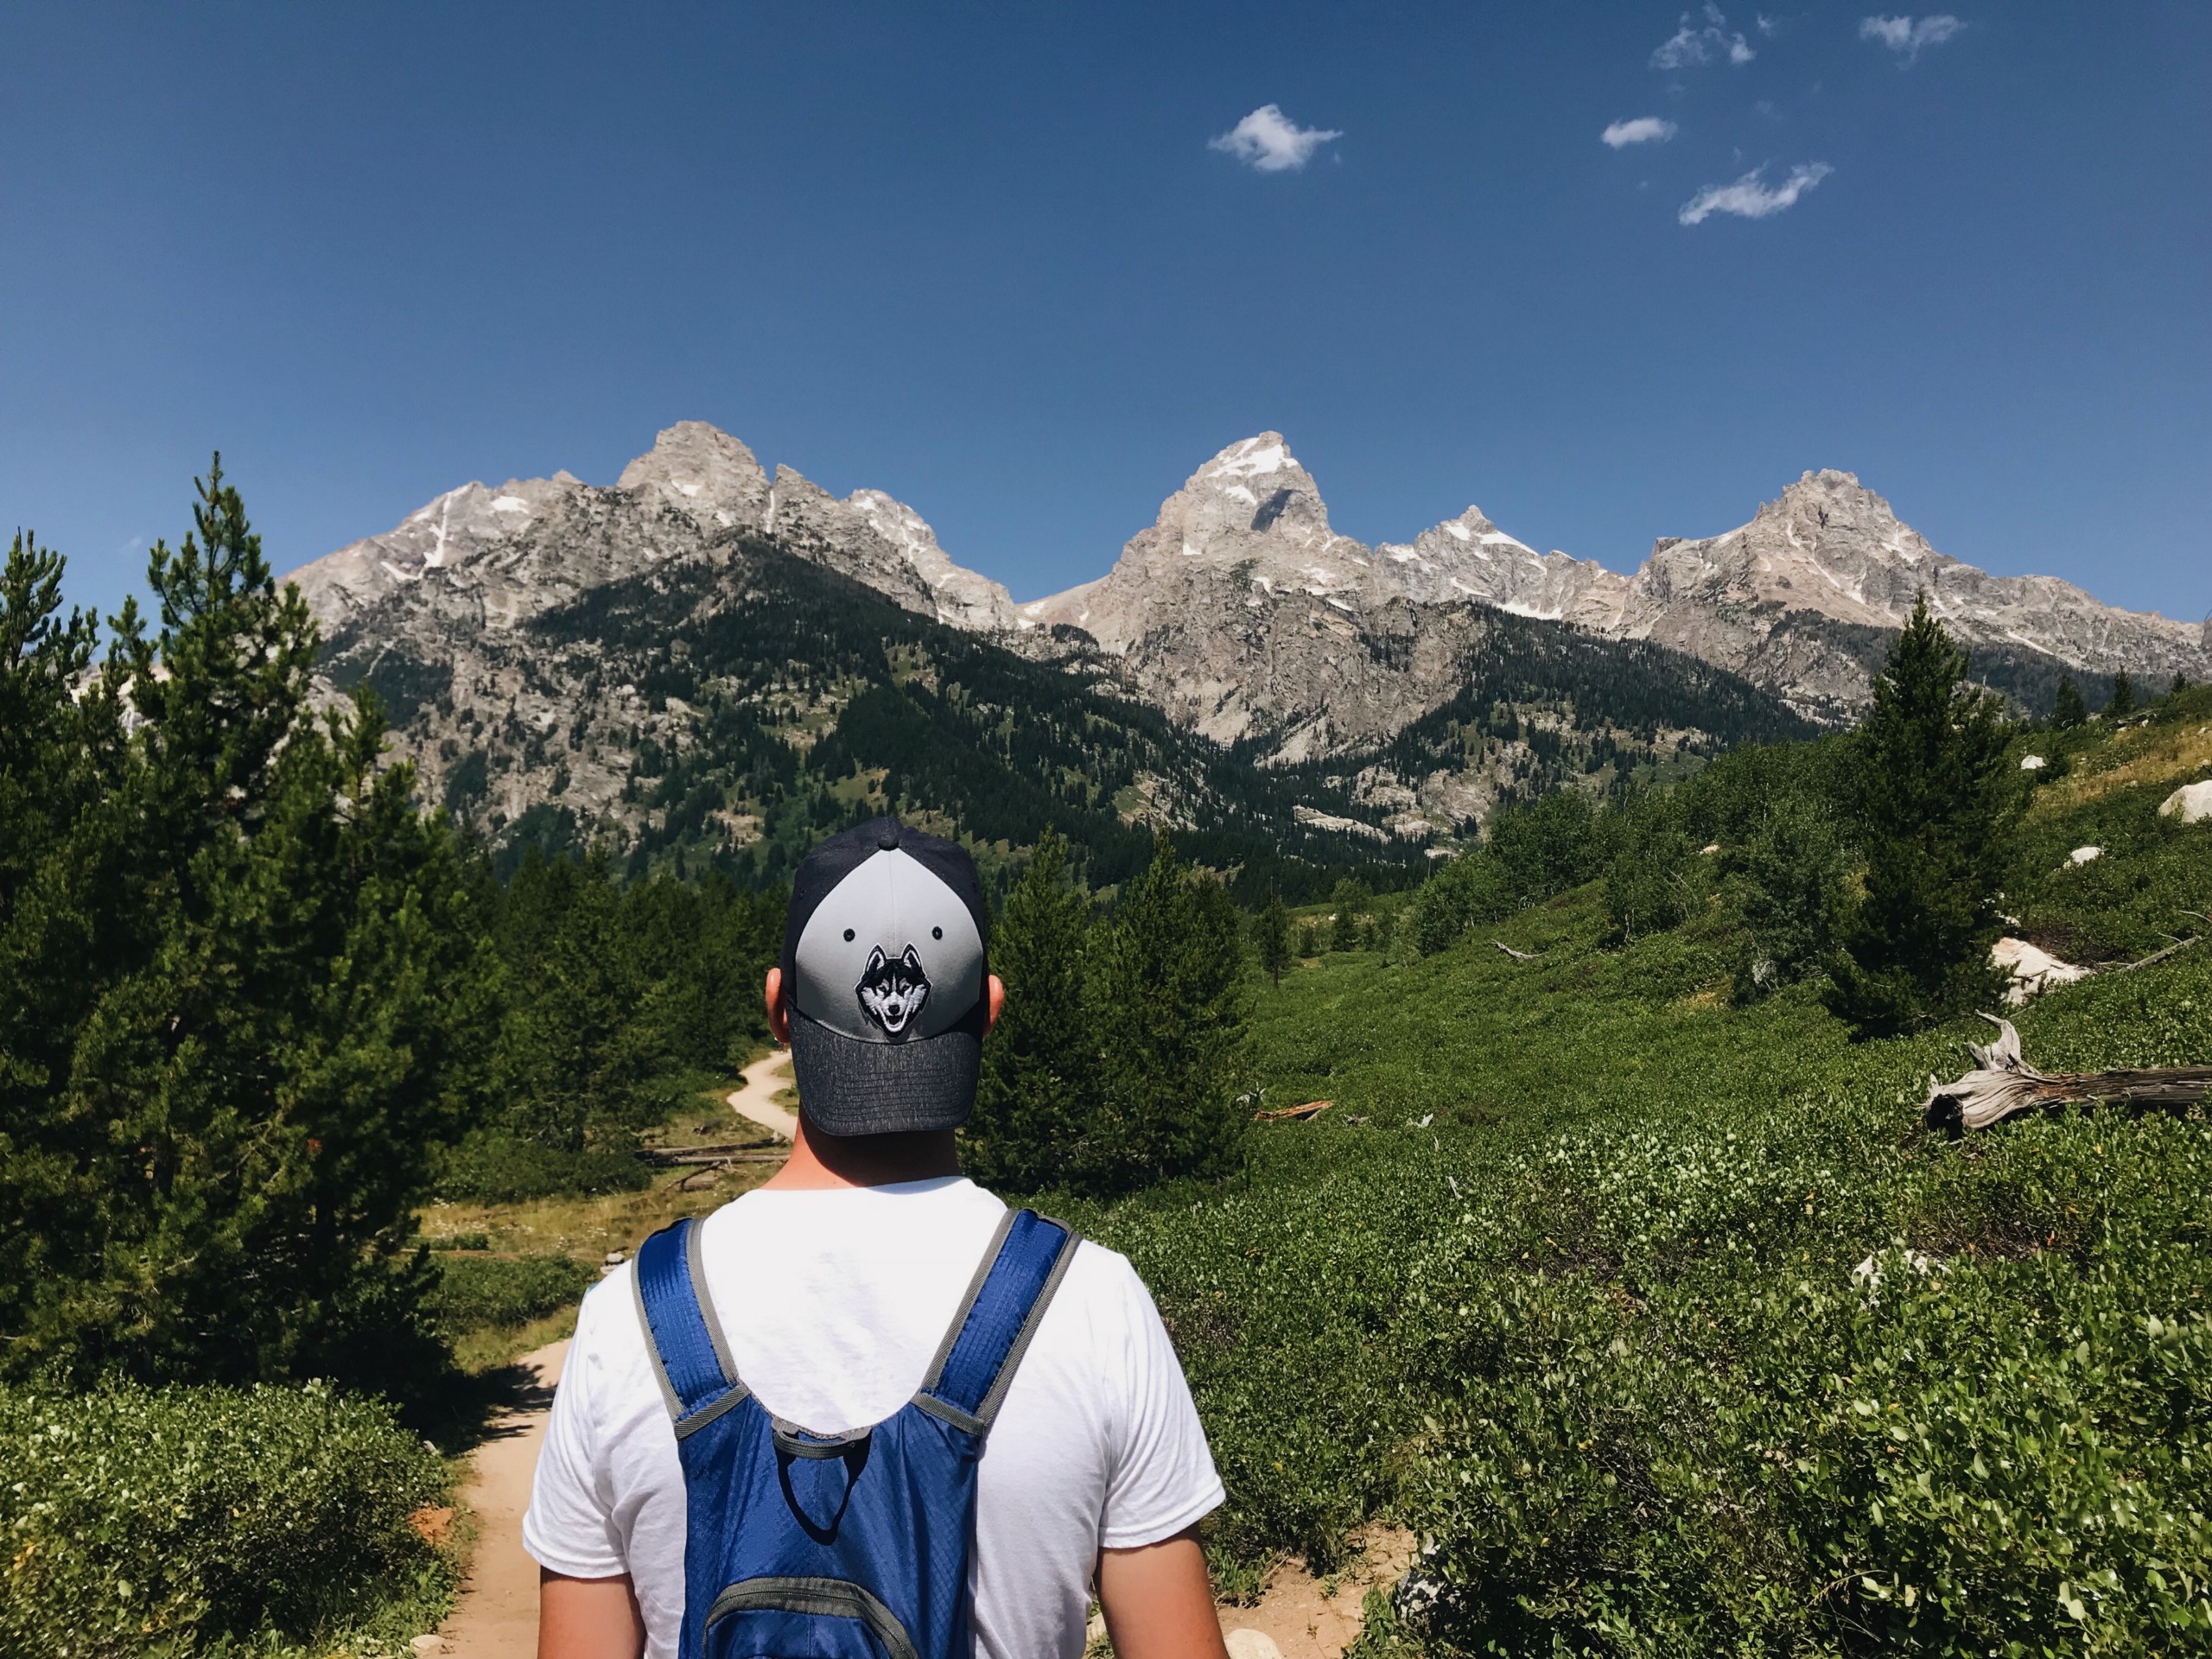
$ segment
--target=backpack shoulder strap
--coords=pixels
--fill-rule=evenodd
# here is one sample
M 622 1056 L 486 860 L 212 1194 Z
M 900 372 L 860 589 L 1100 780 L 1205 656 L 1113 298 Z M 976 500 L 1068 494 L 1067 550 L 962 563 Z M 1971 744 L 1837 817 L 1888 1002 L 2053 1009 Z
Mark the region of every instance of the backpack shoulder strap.
M 1001 1224 L 914 1401 L 923 1409 L 973 1433 L 987 1433 L 1055 1292 L 1075 1258 L 1079 1238 L 1071 1228 L 1026 1209 L 1009 1212 Z
M 638 1249 L 634 1263 L 634 1283 L 639 1315 L 657 1378 L 680 1436 L 707 1421 L 702 1412 L 718 1415 L 747 1395 L 707 1292 L 701 1255 L 701 1226 L 695 1218 L 684 1218 L 653 1234 Z

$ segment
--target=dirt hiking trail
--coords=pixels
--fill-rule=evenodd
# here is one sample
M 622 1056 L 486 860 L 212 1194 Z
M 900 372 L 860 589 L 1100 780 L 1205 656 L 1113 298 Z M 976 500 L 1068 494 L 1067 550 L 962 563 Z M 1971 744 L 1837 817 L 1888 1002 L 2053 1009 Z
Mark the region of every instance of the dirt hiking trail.
M 536 1377 L 516 1407 L 501 1416 L 478 1452 L 462 1495 L 479 1529 L 471 1563 L 454 1611 L 435 1634 L 417 1638 L 415 1650 L 425 1659 L 534 1659 L 537 1649 L 537 1567 L 522 1549 L 521 1525 L 553 1395 L 569 1344 L 563 1339 L 516 1362 Z M 1369 1535 L 1364 1556 L 1337 1582 L 1317 1581 L 1294 1560 L 1278 1568 L 1258 1605 L 1218 1610 L 1233 1659 L 1336 1659 L 1360 1631 L 1362 1600 L 1368 1587 L 1391 1583 L 1411 1557 L 1411 1536 L 1377 1529 Z
M 454 1611 L 434 1635 L 417 1638 L 415 1648 L 423 1659 L 534 1659 L 537 1645 L 537 1567 L 521 1548 L 521 1520 L 530 1498 L 535 1465 L 569 1343 L 563 1339 L 516 1362 L 536 1378 L 516 1407 L 500 1417 L 477 1452 L 463 1496 L 479 1529 L 470 1566 Z M 1410 1537 L 1377 1530 L 1370 1535 L 1359 1565 L 1336 1581 L 1317 1581 L 1294 1560 L 1278 1568 L 1257 1605 L 1219 1609 L 1233 1659 L 1336 1659 L 1360 1630 L 1362 1599 L 1369 1586 L 1391 1582 L 1411 1556 Z M 774 1098 L 790 1085 L 789 1055 L 779 1051 L 744 1068 L 744 1087 L 726 1096 L 734 1112 L 786 1141 L 796 1135 L 797 1117 Z
M 780 1051 L 752 1064 L 742 1071 L 745 1087 L 727 1096 L 728 1103 L 736 1113 L 787 1141 L 795 1140 L 798 1124 L 796 1114 L 775 1103 L 775 1096 L 791 1085 L 790 1054 Z
M 415 1649 L 427 1659 L 444 1654 L 469 1659 L 533 1659 L 537 1647 L 538 1569 L 522 1548 L 521 1528 L 554 1392 L 569 1344 L 565 1338 L 523 1357 L 516 1365 L 535 1377 L 515 1407 L 497 1419 L 486 1440 L 476 1452 L 462 1499 L 474 1514 L 478 1532 L 467 1573 L 454 1611 L 435 1635 L 416 1639 Z

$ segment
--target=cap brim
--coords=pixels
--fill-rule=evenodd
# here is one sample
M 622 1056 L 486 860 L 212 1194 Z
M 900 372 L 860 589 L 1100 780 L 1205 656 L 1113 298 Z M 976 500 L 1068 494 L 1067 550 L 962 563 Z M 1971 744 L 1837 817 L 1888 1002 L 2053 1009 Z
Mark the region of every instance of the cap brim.
M 859 1040 L 836 1032 L 794 1009 L 790 1028 L 794 1077 L 806 1120 L 830 1135 L 842 1136 L 956 1128 L 968 1119 L 973 1108 L 980 1067 L 981 1040 L 969 1030 L 955 1028 L 933 1038 L 894 1044 Z

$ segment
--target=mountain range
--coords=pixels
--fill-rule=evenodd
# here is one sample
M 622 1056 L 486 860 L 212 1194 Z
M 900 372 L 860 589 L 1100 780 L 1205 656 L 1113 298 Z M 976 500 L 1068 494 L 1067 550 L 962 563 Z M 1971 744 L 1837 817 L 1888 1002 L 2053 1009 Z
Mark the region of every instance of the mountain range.
M 1317 484 L 1272 431 L 1230 445 L 1192 474 L 1100 579 L 1029 604 L 950 559 L 915 510 L 872 489 L 837 498 L 709 424 L 680 423 L 605 488 L 569 476 L 464 486 L 295 574 L 323 626 L 328 683 L 376 685 L 429 791 L 510 845 L 613 836 L 638 860 L 719 858 L 770 877 L 808 834 L 858 811 L 897 804 L 1013 850 L 1058 821 L 1112 879 L 1153 823 L 1221 841 L 1218 859 L 1265 863 L 1268 848 L 1313 863 L 1409 855 L 1470 830 L 1502 801 L 1672 769 L 1732 741 L 1791 734 L 1851 717 L 1919 591 L 1974 649 L 1977 673 L 2034 707 L 2070 671 L 2094 697 L 2113 674 L 2200 678 L 2212 670 L 2209 629 L 2109 607 L 2054 578 L 1993 576 L 1938 554 L 1849 473 L 1806 473 L 1740 529 L 1700 541 L 1662 537 L 1634 575 L 1527 546 L 1473 508 L 1402 543 L 1363 544 L 1333 531 Z

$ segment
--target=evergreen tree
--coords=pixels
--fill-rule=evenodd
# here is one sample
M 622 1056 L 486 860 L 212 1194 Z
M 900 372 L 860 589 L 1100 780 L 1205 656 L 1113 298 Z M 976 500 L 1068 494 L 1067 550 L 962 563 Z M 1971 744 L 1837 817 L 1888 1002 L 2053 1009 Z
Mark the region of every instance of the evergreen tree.
M 1608 916 L 1620 940 L 1624 943 L 1679 925 L 1702 899 L 1704 870 L 1681 825 L 1681 803 L 1674 794 L 1648 795 L 1620 810 L 1617 836 L 1620 843 L 1605 880 Z
M 308 700 L 316 632 L 296 588 L 278 591 L 237 493 L 211 467 L 182 548 L 155 547 L 148 572 L 160 620 L 153 636 L 127 603 L 99 679 L 71 712 L 54 695 L 84 668 L 90 638 L 80 619 L 55 621 L 53 567 L 25 548 L 0 586 L 6 734 L 0 740 L 7 891 L 0 899 L 0 1370 L 91 1377 L 110 1370 L 179 1381 L 330 1374 L 374 1382 L 405 1368 L 423 1275 L 401 1251 L 435 1144 L 455 1133 L 480 1101 L 486 1005 L 498 977 L 449 833 L 414 808 L 410 767 L 378 768 L 385 728 L 371 696 L 318 720 Z M 8 806 L 30 790 L 44 798 L 38 814 Z
M 1775 798 L 1754 834 L 1733 859 L 1726 892 L 1745 936 L 1745 949 L 1736 970 L 1735 987 L 1738 1000 L 1747 1001 L 1806 976 L 1834 951 L 1836 919 L 1843 910 L 1848 866 L 1846 842 L 1826 803 L 1808 794 L 1791 792 Z
M 537 927 L 551 923 L 530 952 L 509 955 L 511 995 L 500 1047 L 500 1091 L 509 1127 L 517 1135 L 560 1151 L 581 1152 L 592 1139 L 622 1134 L 637 1126 L 639 1089 L 660 1067 L 645 1017 L 652 984 L 627 933 L 623 900 L 601 855 L 594 854 L 581 867 L 562 858 L 540 862 L 542 887 L 531 881 L 529 857 L 515 878 L 516 900 L 538 912 L 530 918 Z
M 1865 895 L 1847 920 L 1831 962 L 1830 1007 L 1865 1036 L 1912 1030 L 1980 1006 L 1999 989 L 1988 950 L 1998 932 L 1997 901 L 2011 825 L 2019 808 L 2018 772 L 2005 763 L 2006 740 L 1995 694 L 1964 684 L 1968 658 L 1928 610 L 1924 594 L 1874 682 L 1872 708 L 1856 735 L 1861 840 L 1866 861 Z
M 1296 952 L 1302 960 L 1313 960 L 1320 954 L 1321 948 L 1318 927 L 1310 920 L 1300 925 L 1297 936 Z
M 1289 914 L 1279 893 L 1273 893 L 1255 922 L 1254 930 L 1260 967 L 1269 976 L 1272 985 L 1279 988 L 1282 972 L 1292 962 Z
M 2088 715 L 2086 703 L 2079 689 L 2070 674 L 2062 674 L 2056 696 L 2051 720 L 2052 727 L 2062 731 L 2076 728 L 2086 723 Z
M 1181 864 L 1167 836 L 1160 836 L 1148 867 L 1128 886 L 1113 913 L 1092 934 L 1084 1001 L 1096 1055 L 1100 1103 L 1079 1164 L 1086 1184 L 1102 1192 L 1125 1191 L 1177 1177 L 1217 1178 L 1237 1166 L 1244 1117 L 1241 1102 L 1245 1015 L 1239 932 L 1233 908 L 1221 886 Z
M 2118 719 L 2133 713 L 2139 705 L 2131 677 L 2123 670 L 2115 675 L 2112 696 L 2103 713 L 2108 718 Z
M 1007 986 L 1005 1007 L 985 1042 L 975 1109 L 960 1135 L 963 1167 L 978 1182 L 1024 1193 L 1069 1184 L 1096 1109 L 1097 1073 L 1084 1014 L 1084 957 L 1089 925 L 1089 900 L 1069 880 L 1066 842 L 1048 828 L 991 933 L 991 967 Z
M 1352 877 L 1344 877 L 1337 882 L 1332 896 L 1334 914 L 1331 926 L 1330 950 L 1343 953 L 1360 947 L 1363 920 L 1373 897 L 1367 885 Z

